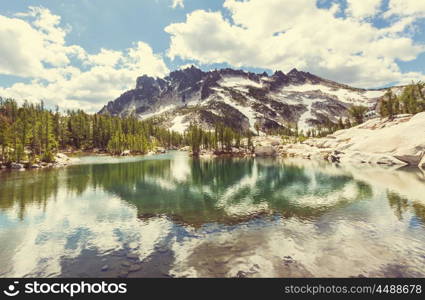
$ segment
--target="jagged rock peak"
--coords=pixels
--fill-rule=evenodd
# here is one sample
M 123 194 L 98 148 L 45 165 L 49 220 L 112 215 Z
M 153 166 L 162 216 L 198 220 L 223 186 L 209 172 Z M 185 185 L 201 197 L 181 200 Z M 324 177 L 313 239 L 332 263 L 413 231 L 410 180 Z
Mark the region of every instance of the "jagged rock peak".
M 156 79 L 152 77 L 145 75 L 141 75 L 143 76 L 138 77 L 136 81 L 136 89 L 141 89 L 148 86 L 156 84 L 155 83 Z
M 282 71 L 278 70 L 279 71 L 275 71 L 275 73 L 271 76 L 275 77 L 280 78 L 278 77 L 284 78 L 282 77 L 286 77 L 286 76 Z
M 336 122 L 341 118 L 347 117 L 349 106 L 354 105 L 364 105 L 372 109 L 376 106 L 376 98 L 383 95 L 384 91 L 374 90 L 363 90 L 354 88 L 321 78 L 308 72 L 298 71 L 295 67 L 286 74 L 281 71 L 275 71 L 270 77 L 266 72 L 256 73 L 228 68 L 204 71 L 194 66 L 185 68 L 174 71 L 164 78 L 155 78 L 145 75 L 137 78 L 136 89 L 125 92 L 115 100 L 108 103 L 100 112 L 118 116 L 125 116 L 134 115 L 141 119 L 151 118 L 156 122 L 161 123 L 164 127 L 181 132 L 192 122 L 200 124 L 207 129 L 218 123 L 222 123 L 235 129 L 245 131 L 250 130 L 254 132 L 258 126 L 262 132 L 276 131 L 296 124 L 300 128 L 307 130 L 318 124 L 324 124 L 329 120 Z
M 204 74 L 204 72 L 196 67 L 192 65 L 192 66 L 186 68 L 173 71 L 165 78 L 177 79 L 186 78 L 201 78 Z
M 293 68 L 288 74 L 288 76 L 292 75 L 293 76 L 301 73 L 305 73 L 304 72 L 300 72 L 295 68 Z
M 295 68 L 293 68 L 287 75 L 290 79 L 291 82 L 297 84 L 302 84 L 308 81 L 314 84 L 316 84 L 322 82 L 331 82 L 327 80 L 312 74 L 308 72 L 300 71 Z

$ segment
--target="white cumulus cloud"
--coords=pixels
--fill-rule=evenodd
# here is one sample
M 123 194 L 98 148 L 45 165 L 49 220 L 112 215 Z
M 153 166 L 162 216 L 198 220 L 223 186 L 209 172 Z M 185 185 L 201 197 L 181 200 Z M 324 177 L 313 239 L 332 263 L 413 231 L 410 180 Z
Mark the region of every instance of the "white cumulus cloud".
M 376 28 L 369 17 L 380 13 L 380 1 L 366 0 L 371 7 L 361 4 L 353 4 L 361 1 L 349 1 L 346 16 L 340 16 L 341 7 L 335 3 L 329 9 L 317 7 L 315 0 L 248 0 L 244 1 L 226 0 L 223 7 L 228 10 L 230 18 L 225 18 L 221 12 L 198 10 L 188 14 L 185 22 L 171 24 L 164 29 L 172 36 L 168 54 L 171 59 L 178 57 L 195 61 L 202 64 L 219 63 L 228 63 L 237 67 L 255 67 L 278 70 L 288 71 L 294 67 L 320 75 L 327 78 L 362 87 L 375 87 L 398 81 L 424 78 L 422 73 L 402 74 L 396 61 L 411 61 L 425 51 L 424 45 L 415 43 L 410 32 L 411 25 L 418 17 L 399 18 L 386 27 Z
M 183 8 L 184 8 L 184 1 L 182 0 L 172 0 L 172 5 L 171 5 L 174 9 L 178 7 Z
M 425 17 L 425 1 L 421 0 L 389 0 L 389 10 L 385 13 L 387 17 L 388 16 L 408 16 Z
M 43 100 L 49 105 L 53 106 L 57 104 L 64 109 L 82 108 L 91 111 L 97 111 L 108 101 L 113 100 L 126 90 L 134 87 L 137 76 L 144 74 L 160 77 L 166 75 L 169 71 L 161 56 L 154 53 L 149 45 L 143 42 L 136 42 L 128 49 L 121 51 L 106 49 L 102 49 L 97 53 L 87 53 L 80 45 L 66 45 L 66 39 L 69 29 L 61 26 L 61 18 L 51 13 L 48 9 L 39 7 L 30 7 L 28 12 L 17 14 L 13 17 L 0 16 L 0 74 L 13 75 L 30 79 L 29 83 L 18 82 L 8 87 L 0 87 L 0 97 L 12 97 L 18 100 L 26 99 L 30 101 L 38 101 Z M 71 59 L 77 60 L 78 64 L 72 64 Z
M 371 17 L 375 15 L 380 11 L 380 7 L 382 2 L 382 0 L 347 0 L 348 7 L 347 12 L 347 14 L 352 16 L 356 18 L 364 18 Z
M 5 74 L 11 74 L 21 76 L 35 76 L 43 72 L 42 60 L 46 59 L 46 52 L 43 46 L 43 36 L 29 25 L 28 23 L 18 19 L 10 19 L 0 15 L 0 73 Z

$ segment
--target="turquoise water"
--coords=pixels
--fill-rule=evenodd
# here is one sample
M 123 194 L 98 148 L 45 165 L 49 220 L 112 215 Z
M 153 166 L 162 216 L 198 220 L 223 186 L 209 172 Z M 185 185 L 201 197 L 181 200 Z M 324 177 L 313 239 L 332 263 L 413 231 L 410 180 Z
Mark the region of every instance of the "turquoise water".
M 425 176 L 418 169 L 396 170 L 367 167 L 345 167 L 305 160 L 241 159 L 229 159 L 193 160 L 184 152 L 172 152 L 168 154 L 143 157 L 118 158 L 103 156 L 81 158 L 81 164 L 60 169 L 25 171 L 5 171 L 0 173 L 0 277 L 7 277 L 215 277 L 336 277 L 359 276 L 386 277 L 425 276 Z

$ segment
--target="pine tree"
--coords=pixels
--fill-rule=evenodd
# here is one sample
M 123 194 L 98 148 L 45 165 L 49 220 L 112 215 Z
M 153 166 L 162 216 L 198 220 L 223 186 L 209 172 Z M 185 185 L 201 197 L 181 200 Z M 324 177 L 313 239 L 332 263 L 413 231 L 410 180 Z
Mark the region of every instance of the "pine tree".
M 379 113 L 382 118 L 387 117 L 389 115 L 386 103 L 386 101 L 382 101 L 380 104 L 380 109 Z
M 342 117 L 340 117 L 338 121 L 338 128 L 340 129 L 344 129 L 345 127 L 343 123 Z
M 47 111 L 43 112 L 42 135 L 42 141 L 43 153 L 42 160 L 46 162 L 53 162 L 54 158 L 53 154 L 57 146 L 57 144 L 53 131 L 53 127 L 52 116 L 51 112 Z
M 59 106 L 56 105 L 55 112 L 55 113 L 53 116 L 53 133 L 56 141 L 59 141 L 61 136 L 61 130 L 60 119 Z
M 363 123 L 364 119 L 364 114 L 366 113 L 367 109 L 367 107 L 359 105 L 355 105 L 351 107 L 350 108 L 348 111 L 351 117 L 354 118 L 355 122 L 358 124 L 359 124 Z
M 5 116 L 1 115 L 0 116 L 0 143 L 1 151 L 0 160 L 2 161 L 6 161 L 8 157 L 8 154 L 6 149 L 9 147 L 10 137 L 10 126 Z
M 252 151 L 254 146 L 252 140 L 251 132 L 248 132 L 247 145 L 248 149 L 251 151 Z
M 261 134 L 260 133 L 260 125 L 256 122 L 254 125 L 255 130 L 257 131 L 257 135 Z
M 192 124 L 189 126 L 188 133 L 189 144 L 190 144 L 193 156 L 199 156 L 202 138 L 202 131 L 197 125 L 193 124 Z

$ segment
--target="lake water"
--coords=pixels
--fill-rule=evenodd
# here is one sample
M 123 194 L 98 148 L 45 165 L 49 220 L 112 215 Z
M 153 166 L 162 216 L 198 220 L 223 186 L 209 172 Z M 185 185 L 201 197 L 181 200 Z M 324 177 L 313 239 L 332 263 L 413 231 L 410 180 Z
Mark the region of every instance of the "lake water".
M 0 277 L 236 277 L 343 277 L 356 276 L 379 277 L 425 277 L 425 176 L 419 169 L 395 170 L 367 167 L 345 167 L 305 160 L 231 159 L 193 160 L 184 152 L 172 152 L 168 154 L 146 157 L 116 158 L 105 156 L 81 158 L 82 164 L 60 169 L 25 171 L 5 171 L 0 173 Z

